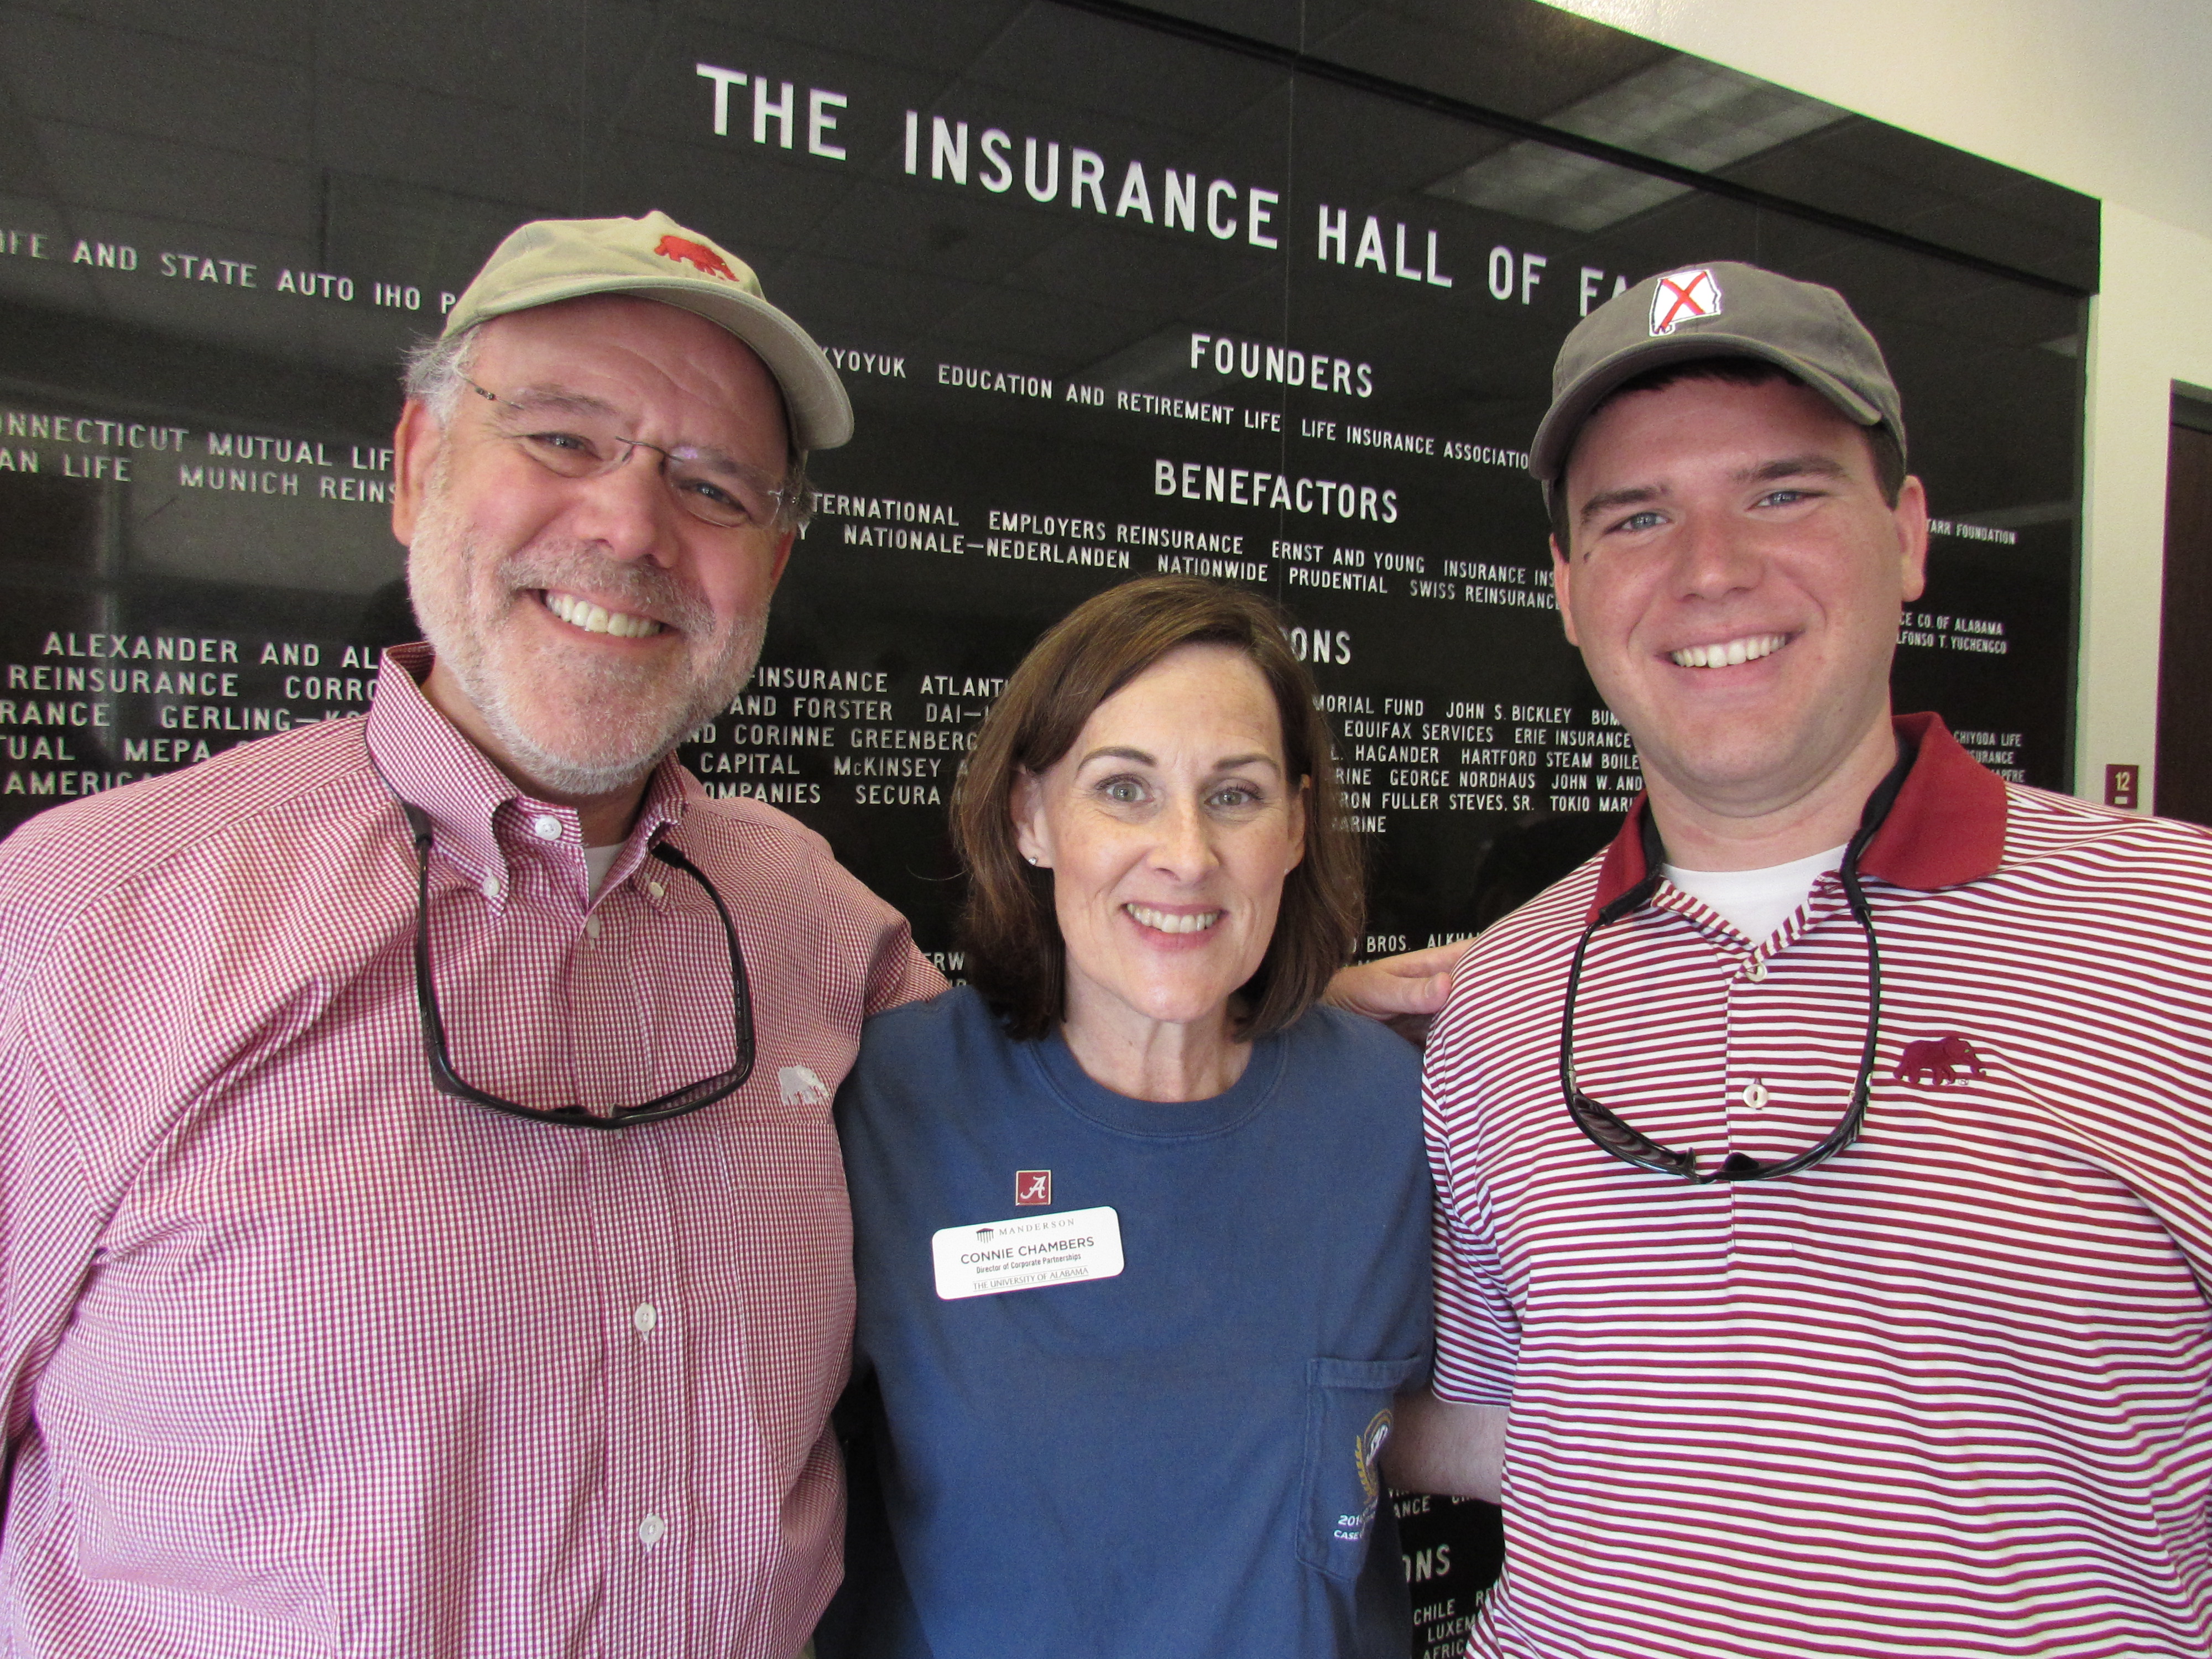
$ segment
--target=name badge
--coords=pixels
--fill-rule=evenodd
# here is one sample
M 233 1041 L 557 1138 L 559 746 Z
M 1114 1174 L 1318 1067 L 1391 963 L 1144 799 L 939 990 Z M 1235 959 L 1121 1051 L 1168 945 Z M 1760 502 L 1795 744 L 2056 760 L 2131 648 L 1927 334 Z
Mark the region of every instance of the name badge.
M 944 1229 L 932 1235 L 936 1291 L 940 1299 L 951 1300 L 1119 1276 L 1125 1267 L 1117 1212 L 1110 1206 L 1099 1207 Z

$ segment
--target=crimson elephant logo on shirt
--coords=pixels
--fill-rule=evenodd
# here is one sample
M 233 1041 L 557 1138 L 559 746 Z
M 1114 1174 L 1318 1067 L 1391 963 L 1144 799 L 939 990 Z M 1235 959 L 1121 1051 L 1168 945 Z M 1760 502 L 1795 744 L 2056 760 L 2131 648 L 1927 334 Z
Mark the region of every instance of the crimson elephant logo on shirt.
M 1973 1046 L 1963 1036 L 1950 1034 L 1938 1038 L 1912 1041 L 1905 1044 L 1893 1079 L 1912 1086 L 1954 1086 L 1960 1081 L 1962 1070 L 1978 1080 L 1989 1075 Z

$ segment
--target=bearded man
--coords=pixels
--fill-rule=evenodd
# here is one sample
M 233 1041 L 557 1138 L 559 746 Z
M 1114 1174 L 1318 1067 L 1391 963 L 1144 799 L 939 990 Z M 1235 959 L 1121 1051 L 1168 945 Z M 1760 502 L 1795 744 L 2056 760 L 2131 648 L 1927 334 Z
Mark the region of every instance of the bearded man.
M 848 1221 L 829 1106 L 867 1014 L 942 988 L 896 915 L 837 866 L 819 838 L 757 802 L 708 798 L 672 752 L 744 683 L 805 506 L 805 455 L 849 436 L 850 407 L 824 356 L 726 250 L 660 216 L 526 225 L 500 246 L 410 371 L 393 513 L 428 642 L 387 653 L 368 715 L 301 728 L 40 816 L 0 848 L 0 1377 L 11 1477 L 0 1550 L 0 1647 L 69 1659 L 295 1659 L 299 1656 L 793 1655 L 836 1578 L 839 1474 L 824 1422 L 842 1381 L 851 1316 Z

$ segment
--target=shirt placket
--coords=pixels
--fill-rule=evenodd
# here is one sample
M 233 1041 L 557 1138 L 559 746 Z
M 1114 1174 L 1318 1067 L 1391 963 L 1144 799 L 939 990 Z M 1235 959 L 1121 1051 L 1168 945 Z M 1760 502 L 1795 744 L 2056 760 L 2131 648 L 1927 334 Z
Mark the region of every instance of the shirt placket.
M 608 1369 L 609 1469 L 602 1523 L 606 1528 L 609 1569 L 602 1645 L 608 1655 L 692 1651 L 686 1616 L 698 1531 L 684 1452 L 683 1396 L 692 1309 L 683 1303 L 672 1267 L 679 1246 L 670 1223 L 678 1205 L 666 1164 L 664 1127 L 647 1125 L 607 1133 L 611 1187 L 617 1198 L 592 1219 L 605 1292 L 600 1311 Z M 583 1103 L 594 1110 L 635 1106 L 690 1077 L 660 1077 L 638 979 L 659 971 L 643 945 L 651 908 L 628 882 L 606 890 L 579 921 L 570 962 L 575 1068 Z
M 1709 1059 L 1700 1068 L 1692 1086 L 1698 1093 L 1703 1111 L 1712 1111 L 1722 1127 L 1721 1145 L 1709 1144 L 1706 1132 L 1692 1133 L 1680 1143 L 1697 1148 L 1700 1167 L 1710 1170 L 1734 1151 L 1745 1149 L 1769 1100 L 1757 1036 L 1757 996 L 1770 970 L 1760 949 L 1747 949 L 1742 937 L 1688 895 L 1671 887 L 1663 892 L 1654 908 L 1668 914 L 1669 950 L 1689 953 L 1719 981 L 1718 994 L 1708 990 L 1701 1000 L 1714 1023 Z M 1711 1066 L 1718 1064 L 1718 1101 L 1702 1092 L 1717 1083 Z
M 1725 968 L 1726 1072 L 1723 1090 L 1723 1110 L 1729 1143 L 1723 1152 L 1742 1152 L 1753 1158 L 1763 1158 L 1771 1125 L 1768 1113 L 1776 1095 L 1766 1074 L 1770 1072 L 1766 1011 L 1774 1000 L 1767 988 L 1771 972 L 1770 954 L 1762 945 L 1732 956 Z
M 1729 1066 L 1726 1097 L 1730 1148 L 1767 1164 L 1813 1149 L 1836 1126 L 1849 1105 L 1850 1079 L 1837 1084 L 1832 1048 L 1844 1043 L 1856 1059 L 1856 1040 L 1810 1029 L 1803 1012 L 1808 1000 L 1821 1002 L 1846 993 L 1832 957 L 1837 927 L 1854 927 L 1838 890 L 1816 890 L 1802 927 L 1741 955 L 1729 968 L 1726 989 Z M 1786 1277 L 1797 1254 L 1798 1194 L 1792 1185 L 1809 1171 L 1777 1180 L 1738 1183 L 1733 1189 L 1734 1253 L 1740 1273 L 1758 1279 L 1767 1264 Z

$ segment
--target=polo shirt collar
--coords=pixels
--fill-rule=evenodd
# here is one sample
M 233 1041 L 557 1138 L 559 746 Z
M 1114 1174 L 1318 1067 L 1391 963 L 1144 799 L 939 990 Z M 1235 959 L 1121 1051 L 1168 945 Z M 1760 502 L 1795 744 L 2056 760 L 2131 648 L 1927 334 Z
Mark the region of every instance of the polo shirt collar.
M 2008 813 L 2006 787 L 2001 779 L 1967 754 L 1934 712 L 1893 716 L 1898 740 L 1912 758 L 1893 804 L 1858 861 L 1861 873 L 1898 887 L 1931 891 L 1974 880 L 1996 872 L 2002 861 Z M 1649 796 L 1639 795 L 1605 855 L 1591 906 L 1591 915 L 1636 888 L 1650 873 L 1644 845 Z
M 389 647 L 382 655 L 365 729 L 365 742 L 375 769 L 397 794 L 429 816 L 440 848 L 479 875 L 502 872 L 507 862 L 495 831 L 495 816 L 512 802 L 523 812 L 563 810 L 526 796 L 436 708 L 422 689 L 434 659 L 431 646 L 420 642 Z M 635 865 L 637 849 L 682 817 L 690 793 L 698 788 L 672 755 L 664 758 L 649 778 L 625 855 L 617 866 Z

